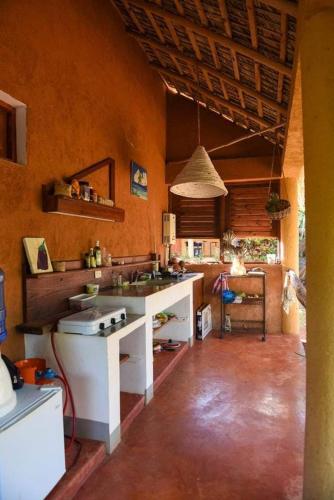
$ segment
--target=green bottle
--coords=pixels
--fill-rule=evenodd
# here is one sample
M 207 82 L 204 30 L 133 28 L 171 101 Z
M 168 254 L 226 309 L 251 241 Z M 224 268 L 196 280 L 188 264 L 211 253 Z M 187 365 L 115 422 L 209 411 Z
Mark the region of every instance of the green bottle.
M 96 257 L 95 259 L 93 248 L 90 248 L 90 256 L 89 254 L 90 260 L 90 267 L 92 268 L 96 268 Z
M 101 249 L 99 243 L 99 241 L 96 241 L 96 244 L 94 250 L 94 254 L 96 263 L 96 267 L 101 267 L 102 265 L 102 254 Z

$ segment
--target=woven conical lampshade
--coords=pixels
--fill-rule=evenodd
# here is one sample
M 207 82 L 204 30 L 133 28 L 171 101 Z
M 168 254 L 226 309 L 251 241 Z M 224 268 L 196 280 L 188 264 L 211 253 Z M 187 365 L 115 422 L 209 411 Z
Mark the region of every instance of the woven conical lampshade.
M 226 196 L 228 193 L 223 181 L 216 170 L 207 153 L 204 147 L 199 145 L 181 172 L 176 177 L 170 189 L 173 194 L 191 198 L 206 198 L 217 197 L 222 195 Z

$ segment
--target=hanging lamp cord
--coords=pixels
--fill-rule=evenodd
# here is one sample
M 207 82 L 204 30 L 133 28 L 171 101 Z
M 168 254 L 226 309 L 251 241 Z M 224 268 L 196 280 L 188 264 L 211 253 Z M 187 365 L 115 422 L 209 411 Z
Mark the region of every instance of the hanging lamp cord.
M 198 145 L 201 145 L 201 136 L 200 117 L 200 101 L 199 103 L 200 95 L 200 85 L 199 72 L 199 68 L 198 63 L 196 67 L 197 85 L 197 137 Z
M 274 168 L 275 162 L 276 144 L 276 142 L 275 141 L 273 148 L 272 160 L 271 165 L 271 170 L 269 183 L 268 188 L 268 199 L 270 198 L 271 188 L 272 181 Z
M 228 147 L 241 142 L 250 138 L 261 135 L 267 132 L 274 131 L 286 125 L 286 123 L 281 123 L 281 124 L 273 126 L 271 126 L 265 129 L 243 136 L 228 143 L 207 150 L 207 153 L 211 153 L 220 149 Z M 169 162 L 174 165 L 182 164 L 186 163 L 189 159 L 189 158 L 182 160 Z M 199 109 L 198 111 L 198 123 L 199 121 Z M 199 107 L 199 103 L 197 100 L 197 104 Z M 199 123 L 199 127 L 200 129 L 200 125 Z
M 276 150 L 277 145 L 275 141 L 275 143 L 273 149 L 272 162 L 271 167 L 271 171 L 269 183 L 268 188 L 268 199 L 270 198 L 271 188 L 273 177 L 273 173 L 275 164 Z M 282 181 L 283 188 L 285 192 L 286 197 L 288 197 L 288 193 L 287 189 L 286 180 L 284 173 L 284 169 L 282 166 L 282 178 L 281 176 L 283 183 Z

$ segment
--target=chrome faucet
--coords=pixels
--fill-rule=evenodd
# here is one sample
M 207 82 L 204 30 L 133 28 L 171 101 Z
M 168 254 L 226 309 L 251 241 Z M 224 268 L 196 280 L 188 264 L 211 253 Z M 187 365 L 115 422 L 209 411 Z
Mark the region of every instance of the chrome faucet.
M 137 269 L 136 271 L 131 273 L 131 283 L 137 282 L 139 278 L 142 274 L 144 274 L 143 272 L 139 272 Z

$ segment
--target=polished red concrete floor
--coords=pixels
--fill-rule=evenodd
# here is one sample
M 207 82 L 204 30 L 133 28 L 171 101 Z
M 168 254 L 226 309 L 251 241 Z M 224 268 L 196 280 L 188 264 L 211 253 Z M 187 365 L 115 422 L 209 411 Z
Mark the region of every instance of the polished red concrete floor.
M 92 474 L 76 498 L 82 500 L 104 499 L 127 500 L 179 500 L 183 499 L 228 500 L 296 500 L 301 499 L 304 426 L 305 359 L 295 353 L 303 351 L 298 338 L 290 336 L 269 336 L 266 343 L 261 343 L 256 335 L 242 335 L 223 339 L 209 338 L 188 351 L 182 361 L 159 389 L 154 399 L 139 415 L 112 456 Z

